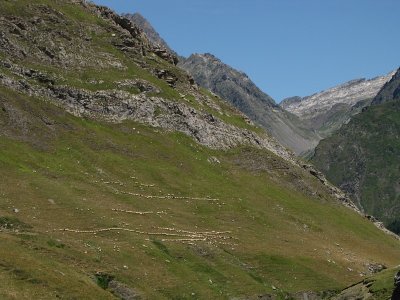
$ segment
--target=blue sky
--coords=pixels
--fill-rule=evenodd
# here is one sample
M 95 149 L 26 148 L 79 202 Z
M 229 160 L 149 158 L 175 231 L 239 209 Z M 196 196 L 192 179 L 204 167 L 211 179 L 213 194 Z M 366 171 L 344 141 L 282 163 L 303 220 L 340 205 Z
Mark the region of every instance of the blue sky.
M 155 28 L 174 50 L 185 56 L 195 53 L 212 53 L 228 64 L 246 73 L 262 90 L 270 95 L 278 102 L 283 98 L 296 95 L 306 96 L 352 79 L 365 77 L 370 78 L 388 73 L 400 66 L 399 14 L 400 8 L 400 0 L 97 0 L 93 2 L 108 6 L 119 12 L 139 12 L 152 23 Z

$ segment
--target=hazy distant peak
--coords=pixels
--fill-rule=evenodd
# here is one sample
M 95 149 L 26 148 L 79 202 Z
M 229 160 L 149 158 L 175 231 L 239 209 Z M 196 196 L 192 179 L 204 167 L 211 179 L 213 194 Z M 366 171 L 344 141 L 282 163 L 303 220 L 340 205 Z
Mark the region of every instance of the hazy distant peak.
M 205 62 L 210 62 L 218 64 L 223 64 L 223 62 L 218 58 L 212 54 L 210 53 L 192 53 L 187 60 L 192 60 L 201 59 Z
M 176 55 L 176 53 L 171 49 L 167 43 L 159 34 L 154 28 L 148 20 L 139 13 L 137 12 L 133 14 L 124 14 L 123 16 L 127 18 L 140 28 L 146 35 L 152 44 L 160 46 L 164 48 L 173 54 Z

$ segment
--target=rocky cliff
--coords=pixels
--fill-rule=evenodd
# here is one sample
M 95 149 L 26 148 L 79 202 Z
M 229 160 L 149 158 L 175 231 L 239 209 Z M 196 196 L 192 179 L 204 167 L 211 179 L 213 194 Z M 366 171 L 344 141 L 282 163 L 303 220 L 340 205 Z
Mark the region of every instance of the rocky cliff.
M 199 142 L 213 148 L 228 148 L 242 144 L 251 144 L 260 147 L 268 147 L 274 152 L 289 158 L 290 154 L 274 140 L 263 133 L 256 134 L 240 112 L 231 109 L 231 115 L 226 115 L 228 112 L 220 99 L 201 93 L 187 74 L 174 67 L 176 56 L 150 41 L 140 28 L 126 18 L 122 17 L 105 7 L 99 7 L 82 1 L 81 5 L 105 26 L 92 27 L 92 32 L 85 30 L 84 24 L 73 23 L 66 16 L 47 8 L 35 7 L 43 16 L 29 21 L 21 18 L 2 18 L 0 22 L 2 26 L 0 49 L 6 56 L 0 57 L 0 63 L 8 72 L 0 77 L 1 83 L 10 88 L 32 95 L 45 98 L 57 104 L 62 105 L 77 116 L 91 116 L 119 122 L 128 119 L 136 120 L 150 125 L 183 132 L 193 137 Z M 99 71 L 108 69 L 119 74 L 113 78 L 102 78 Z M 96 51 L 105 42 L 120 53 Z M 242 124 L 241 128 L 223 120 L 238 118 Z M 32 61 L 32 68 L 27 68 L 21 65 L 21 60 Z M 55 74 L 54 68 L 61 68 L 66 70 L 64 74 Z M 74 70 L 78 71 L 76 75 L 70 74 Z M 76 28 L 79 34 L 72 32 Z M 40 62 L 42 66 L 34 67 Z M 43 65 L 50 66 L 44 70 Z M 54 30 L 53 26 L 61 26 Z M 103 40 L 98 42 L 100 36 Z
M 188 58 L 180 62 L 179 66 L 191 74 L 195 80 L 197 84 L 212 91 L 222 98 L 227 100 L 238 109 L 248 116 L 252 121 L 264 128 L 282 144 L 298 154 L 305 152 L 316 145 L 317 138 L 313 132 L 305 129 L 301 121 L 295 116 L 288 113 L 279 107 L 272 98 L 260 90 L 250 79 L 245 73 L 238 71 L 227 65 L 211 54 L 193 54 Z
M 146 35 L 149 40 L 155 45 L 157 45 L 167 50 L 171 53 L 177 56 L 176 52 L 172 50 L 168 44 L 153 27 L 150 22 L 141 15 L 141 14 L 137 12 L 133 14 L 126 13 L 128 14 L 123 14 L 122 16 L 128 19 L 142 30 Z

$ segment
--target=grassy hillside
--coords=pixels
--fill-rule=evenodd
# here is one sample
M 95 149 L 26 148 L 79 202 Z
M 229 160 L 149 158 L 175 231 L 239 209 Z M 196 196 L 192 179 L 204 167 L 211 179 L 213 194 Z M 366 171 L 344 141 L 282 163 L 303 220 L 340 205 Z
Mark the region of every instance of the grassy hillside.
M 386 225 L 396 224 L 400 211 L 398 204 L 400 195 L 398 176 L 399 178 L 400 148 L 399 138 L 400 128 L 400 103 L 396 101 L 377 106 L 372 106 L 367 110 L 353 118 L 351 122 L 331 137 L 321 142 L 317 148 L 312 161 L 317 167 L 327 175 L 328 179 L 350 193 L 368 213 L 385 222 Z
M 260 131 L 257 127 L 250 125 L 238 111 L 217 97 L 212 96 L 195 87 L 186 73 L 156 54 L 152 46 L 144 35 L 136 28 L 130 33 L 114 22 L 106 9 L 100 10 L 89 4 L 82 5 L 78 1 L 66 0 L 0 1 L 0 32 L 4 38 L 0 46 L 0 72 L 8 78 L 41 88 L 53 88 L 68 87 L 90 92 L 115 90 L 127 92 L 133 95 L 144 94 L 148 97 L 158 97 L 190 106 L 200 112 L 211 113 L 226 123 L 253 131 Z M 22 83 L 19 90 L 25 87 Z
M 368 273 L 368 264 L 380 263 L 393 267 L 400 259 L 399 242 L 376 228 L 372 223 L 341 204 L 321 182 L 307 171 L 266 150 L 262 143 L 268 137 L 261 129 L 249 124 L 243 116 L 221 99 L 196 87 L 185 73 L 156 53 L 143 35 L 119 20 L 109 11 L 72 0 L 0 1 L 0 193 L 0 299 L 138 299 L 246 299 L 272 293 L 281 298 L 299 291 L 321 291 L 340 290 Z M 221 135 L 247 137 L 262 144 L 211 149 L 196 143 L 192 129 L 207 133 L 210 128 Z M 150 106 L 157 101 L 170 112 L 163 118 L 178 120 L 187 130 L 167 130 L 151 122 L 167 112 Z M 124 106 L 127 114 L 143 113 L 142 124 L 127 117 L 115 120 L 113 113 Z M 107 122 L 92 111 L 111 116 Z M 75 114 L 67 114 L 66 107 Z
M 131 122 L 114 125 L 76 118 L 45 102 L 2 89 L 0 94 L 2 134 L 0 142 L 0 213 L 1 217 L 0 276 L 7 284 L 0 285 L 0 295 L 6 299 L 51 299 L 57 295 L 62 298 L 109 299 L 113 295 L 97 286 L 95 274 L 101 274 L 99 284 L 106 288 L 107 273 L 147 298 L 195 298 L 204 299 L 310 290 L 324 290 L 339 289 L 358 279 L 368 263 L 379 262 L 391 266 L 400 259 L 399 242 L 384 234 L 363 218 L 332 200 L 321 185 L 311 176 L 268 152 L 251 148 L 235 149 L 226 152 L 214 151 L 200 146 L 184 135 L 150 128 Z M 12 123 L 12 113 L 24 122 L 18 127 Z

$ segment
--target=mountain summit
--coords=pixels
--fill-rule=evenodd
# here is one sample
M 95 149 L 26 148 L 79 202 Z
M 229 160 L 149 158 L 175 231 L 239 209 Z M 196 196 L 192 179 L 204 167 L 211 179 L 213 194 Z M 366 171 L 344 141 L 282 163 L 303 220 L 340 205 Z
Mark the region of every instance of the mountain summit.
M 164 40 L 154 28 L 148 20 L 143 17 L 140 13 L 137 12 L 133 14 L 123 14 L 122 16 L 128 19 L 141 29 L 146 35 L 149 40 L 155 45 L 161 46 L 161 47 L 166 49 L 167 50 L 171 53 L 177 56 L 176 52 L 172 50 L 165 40 Z
M 264 128 L 283 145 L 295 152 L 297 155 L 309 151 L 315 147 L 319 138 L 312 130 L 307 129 L 301 120 L 294 115 L 281 109 L 270 96 L 260 90 L 251 80 L 246 74 L 231 67 L 225 64 L 220 59 L 209 53 L 204 54 L 193 54 L 189 58 L 179 57 L 180 62 L 179 66 L 190 74 L 198 85 L 211 91 L 223 99 L 228 101 L 235 107 L 249 117 L 250 120 Z M 144 17 L 137 13 L 124 15 L 145 32 L 151 42 L 162 47 L 175 54 L 148 21 Z
M 301 121 L 295 116 L 281 109 L 270 96 L 260 90 L 250 79 L 246 74 L 227 65 L 211 54 L 193 54 L 188 58 L 180 61 L 179 66 L 188 72 L 200 86 L 210 90 L 222 98 L 227 100 L 234 106 L 245 114 L 254 122 L 264 128 L 282 144 L 298 154 L 302 153 L 316 146 L 317 137 L 310 131 L 303 128 Z

